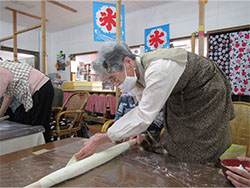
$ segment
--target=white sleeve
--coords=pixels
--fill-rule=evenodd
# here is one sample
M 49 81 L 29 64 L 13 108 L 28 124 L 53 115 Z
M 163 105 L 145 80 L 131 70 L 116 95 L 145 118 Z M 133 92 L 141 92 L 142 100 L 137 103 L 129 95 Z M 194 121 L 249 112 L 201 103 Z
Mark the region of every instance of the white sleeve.
M 114 123 L 112 127 L 108 129 L 108 135 L 111 140 L 115 141 L 134 136 L 146 130 L 152 122 L 166 102 L 168 98 L 178 81 L 185 69 L 185 65 L 181 65 L 173 61 L 160 59 L 151 63 L 147 69 L 145 73 L 145 80 L 146 86 L 142 94 L 142 98 L 138 106 L 133 109 L 117 121 Z

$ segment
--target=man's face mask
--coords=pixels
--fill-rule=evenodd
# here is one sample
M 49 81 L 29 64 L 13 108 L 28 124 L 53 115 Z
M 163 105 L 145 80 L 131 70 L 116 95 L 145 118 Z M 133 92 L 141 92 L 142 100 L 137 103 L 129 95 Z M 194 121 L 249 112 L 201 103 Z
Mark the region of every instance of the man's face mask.
M 134 76 L 127 76 L 126 68 L 124 64 L 125 78 L 124 82 L 119 85 L 118 87 L 122 90 L 130 91 L 131 90 L 135 87 L 137 80 L 135 69 L 134 70 Z

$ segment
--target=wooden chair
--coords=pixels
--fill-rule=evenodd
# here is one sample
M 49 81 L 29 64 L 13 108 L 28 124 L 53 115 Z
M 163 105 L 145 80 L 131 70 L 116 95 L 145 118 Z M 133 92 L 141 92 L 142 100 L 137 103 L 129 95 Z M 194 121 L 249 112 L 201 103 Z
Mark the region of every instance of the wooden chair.
M 114 120 L 109 120 L 105 122 L 102 127 L 101 130 L 102 133 L 107 132 L 108 128 L 112 126 L 114 122 Z
M 250 103 L 244 102 L 233 102 L 233 104 L 236 116 L 235 119 L 230 122 L 231 135 L 232 143 L 235 144 L 246 146 L 247 146 L 247 150 L 246 155 L 248 157 L 250 157 Z
M 113 125 L 114 121 L 115 120 L 109 120 L 105 122 L 102 127 L 101 132 L 103 133 L 107 132 L 108 128 L 109 128 Z M 166 129 L 162 128 L 160 134 L 160 138 L 162 136 L 165 130 Z
M 64 94 L 62 90 L 59 88 L 54 87 L 54 96 L 52 104 L 52 109 L 51 113 L 50 122 L 54 122 L 52 121 L 56 119 L 55 118 L 59 111 L 62 109 L 63 101 Z
M 61 108 L 57 108 L 54 110 L 59 110 L 55 118 L 55 125 L 54 129 L 51 130 L 51 136 L 56 137 L 60 139 L 63 137 L 77 136 L 77 130 L 78 132 L 81 128 L 83 121 L 83 117 L 82 119 L 83 114 L 85 111 L 85 106 L 86 106 L 89 95 L 89 93 L 84 91 L 80 92 L 76 92 L 71 95 L 65 102 Z

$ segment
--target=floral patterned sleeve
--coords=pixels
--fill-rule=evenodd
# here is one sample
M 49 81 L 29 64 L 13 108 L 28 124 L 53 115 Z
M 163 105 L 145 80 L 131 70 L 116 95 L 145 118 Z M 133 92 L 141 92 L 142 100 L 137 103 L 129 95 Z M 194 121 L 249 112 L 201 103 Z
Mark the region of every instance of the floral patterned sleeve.
M 116 115 L 114 121 L 117 121 L 118 120 L 124 115 L 128 112 L 135 107 L 135 104 L 133 100 L 132 96 L 131 96 L 128 94 L 122 94 L 119 101 L 118 106 L 116 113 Z

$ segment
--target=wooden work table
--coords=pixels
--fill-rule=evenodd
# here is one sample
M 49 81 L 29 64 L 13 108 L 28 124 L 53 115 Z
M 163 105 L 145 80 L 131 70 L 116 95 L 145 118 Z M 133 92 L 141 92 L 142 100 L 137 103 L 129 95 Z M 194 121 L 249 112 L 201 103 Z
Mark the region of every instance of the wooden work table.
M 219 169 L 199 164 L 173 162 L 169 159 L 160 155 L 140 150 L 137 146 L 125 152 L 111 161 L 75 178 L 56 185 L 56 187 L 185 187 L 189 186 L 196 187 L 226 187 L 231 186 L 224 177 L 224 176 L 218 173 Z M 1 187 L 22 187 L 38 180 L 48 174 L 65 166 L 74 153 L 78 151 L 84 141 L 80 138 L 70 138 L 47 144 L 34 147 L 21 151 L 1 156 L 0 161 L 0 183 Z M 35 151 L 42 151 L 48 151 L 40 154 L 34 154 Z
M 36 126 L 28 125 L 16 122 L 9 121 L 7 120 L 2 120 L 4 121 L 0 121 L 0 155 L 2 155 L 20 150 L 43 144 L 45 143 L 43 132 L 45 131 L 44 127 L 40 125 Z

